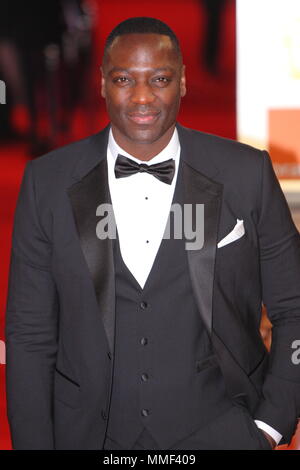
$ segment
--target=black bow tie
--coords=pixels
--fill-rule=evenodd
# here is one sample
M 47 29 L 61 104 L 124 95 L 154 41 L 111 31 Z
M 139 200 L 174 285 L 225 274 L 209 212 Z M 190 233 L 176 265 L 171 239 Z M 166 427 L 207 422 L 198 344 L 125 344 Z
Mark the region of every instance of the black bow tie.
M 167 184 L 171 184 L 174 176 L 175 170 L 175 161 L 172 159 L 155 164 L 151 165 L 143 164 L 139 164 L 132 160 L 124 156 L 119 154 L 116 160 L 115 167 L 115 174 L 116 178 L 120 178 L 129 176 L 139 172 L 146 172 L 152 175 L 161 181 Z

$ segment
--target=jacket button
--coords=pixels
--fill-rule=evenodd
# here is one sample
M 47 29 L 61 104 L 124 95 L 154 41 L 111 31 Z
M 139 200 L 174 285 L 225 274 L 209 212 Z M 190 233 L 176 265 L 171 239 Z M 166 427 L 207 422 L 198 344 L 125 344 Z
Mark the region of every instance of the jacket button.
M 147 302 L 143 301 L 140 303 L 141 310 L 142 308 L 143 310 L 147 308 L 148 306 Z
M 147 417 L 150 413 L 151 412 L 147 409 L 143 409 L 142 408 L 141 413 L 143 417 Z
M 142 346 L 143 344 L 143 346 L 147 345 L 148 341 L 148 339 L 144 337 L 145 338 L 141 338 L 140 342 Z
M 107 415 L 105 411 L 103 410 L 101 411 L 101 415 L 103 419 L 103 420 L 107 420 Z
M 148 374 L 144 373 L 141 375 L 142 382 L 143 380 L 144 382 L 148 380 L 149 377 Z

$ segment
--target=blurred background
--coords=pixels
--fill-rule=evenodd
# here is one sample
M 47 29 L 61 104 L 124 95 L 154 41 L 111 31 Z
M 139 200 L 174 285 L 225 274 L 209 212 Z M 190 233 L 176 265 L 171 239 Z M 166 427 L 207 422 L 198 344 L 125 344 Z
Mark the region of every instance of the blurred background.
M 0 195 L 2 203 L 0 207 L 0 401 L 0 449 L 10 449 L 11 445 L 5 407 L 5 349 L 4 324 L 13 217 L 21 180 L 26 162 L 56 148 L 95 133 L 108 123 L 104 101 L 100 95 L 100 66 L 105 38 L 116 24 L 130 16 L 154 16 L 169 24 L 180 40 L 187 71 L 188 94 L 184 97 L 178 121 L 184 126 L 242 141 L 270 150 L 274 166 L 287 197 L 296 223 L 300 229 L 300 147 L 299 142 L 300 102 L 300 26 L 300 9 L 295 0 L 254 0 L 250 2 L 239 0 L 167 0 L 160 2 L 141 0 L 29 0 L 23 2 L 12 0 L 1 0 L 0 11 Z M 267 347 L 271 345 L 271 325 L 264 314 L 261 326 L 261 332 Z M 295 434 L 290 450 L 300 448 L 300 433 Z M 279 451 L 287 446 L 278 446 Z

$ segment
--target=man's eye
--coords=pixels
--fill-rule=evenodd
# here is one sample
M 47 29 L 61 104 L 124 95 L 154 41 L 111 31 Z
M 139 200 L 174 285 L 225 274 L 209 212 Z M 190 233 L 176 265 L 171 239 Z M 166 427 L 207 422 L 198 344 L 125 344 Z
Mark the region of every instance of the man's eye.
M 127 77 L 117 77 L 112 81 L 115 83 L 127 83 L 127 81 L 129 81 Z
M 163 85 L 168 84 L 171 80 L 169 78 L 165 77 L 156 77 L 155 79 L 154 77 L 154 82 L 159 83 L 157 84 Z

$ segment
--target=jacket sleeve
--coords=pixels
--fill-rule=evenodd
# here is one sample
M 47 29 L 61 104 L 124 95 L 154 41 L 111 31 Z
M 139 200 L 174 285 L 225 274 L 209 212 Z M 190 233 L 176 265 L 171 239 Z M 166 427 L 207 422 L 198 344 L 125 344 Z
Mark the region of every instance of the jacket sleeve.
M 297 425 L 297 418 L 300 414 L 300 365 L 294 360 L 295 354 L 295 341 L 300 340 L 300 236 L 294 224 L 286 201 L 274 172 L 270 158 L 267 152 L 263 152 L 263 166 L 261 184 L 261 204 L 258 225 L 262 294 L 263 303 L 266 307 L 268 316 L 272 324 L 272 343 L 270 353 L 270 363 L 263 386 L 263 397 L 255 413 L 255 419 L 260 420 L 271 426 L 283 435 L 282 443 L 290 442 Z
M 25 169 L 15 213 L 13 232 L 5 328 L 6 344 L 6 374 L 7 412 L 11 433 L 13 449 L 54 449 L 53 430 L 52 402 L 53 396 L 53 378 L 57 347 L 57 332 L 58 300 L 55 284 L 51 274 L 51 257 L 52 245 L 40 224 L 37 208 L 33 172 L 34 162 L 29 162 Z

